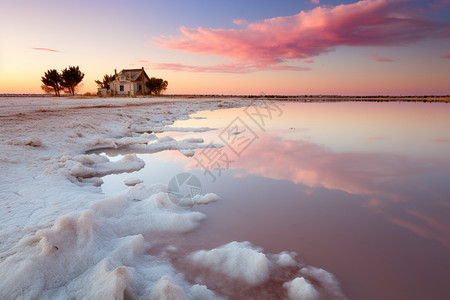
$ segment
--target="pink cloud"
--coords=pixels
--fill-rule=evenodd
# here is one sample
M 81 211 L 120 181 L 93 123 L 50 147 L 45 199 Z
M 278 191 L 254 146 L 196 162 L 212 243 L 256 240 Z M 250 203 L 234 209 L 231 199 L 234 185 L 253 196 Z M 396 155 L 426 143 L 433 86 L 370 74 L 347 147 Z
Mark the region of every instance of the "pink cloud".
M 380 62 L 395 62 L 395 60 L 388 58 L 383 58 L 378 56 L 378 54 L 373 54 L 372 56 L 375 61 Z
M 317 4 L 316 5 L 320 4 L 320 1 L 318 0 L 311 0 L 309 1 L 313 4 Z
M 55 52 L 62 53 L 62 51 L 54 50 L 55 49 L 43 48 L 30 48 L 33 50 L 44 51 Z
M 373 136 L 369 137 L 366 141 L 366 144 L 371 144 L 373 142 L 385 140 L 385 137 L 379 136 Z
M 311 60 L 306 60 L 302 62 L 309 64 L 315 63 L 314 62 L 314 61 L 312 58 Z
M 450 143 L 450 139 L 436 138 L 437 139 L 433 139 L 432 142 L 435 143 Z
M 310 70 L 309 68 L 293 66 L 281 65 L 259 66 L 254 64 L 248 63 L 234 62 L 236 63 L 221 64 L 209 66 L 199 66 L 187 65 L 175 63 L 159 63 L 151 64 L 151 68 L 155 69 L 177 71 L 194 72 L 217 73 L 249 73 L 262 70 L 295 71 L 306 71 Z
M 240 19 L 237 19 L 233 20 L 233 23 L 237 25 L 247 25 L 250 23 L 246 20 Z
M 450 4 L 450 0 L 438 0 L 434 1 L 434 2 L 430 4 L 432 8 L 436 9 L 440 9 Z
M 450 23 L 436 22 L 426 19 L 416 10 L 409 10 L 405 0 L 365 0 L 350 4 L 344 4 L 333 7 L 317 7 L 308 12 L 302 11 L 293 16 L 277 17 L 247 24 L 241 29 L 212 29 L 200 27 L 193 29 L 180 27 L 181 36 L 166 38 L 154 38 L 154 42 L 162 48 L 173 49 L 192 53 L 222 56 L 233 60 L 250 62 L 262 66 L 270 66 L 293 60 L 306 59 L 334 51 L 337 46 L 376 46 L 401 45 L 428 38 L 450 38 Z
M 449 59 L 450 59 L 450 55 L 445 55 L 444 58 Z

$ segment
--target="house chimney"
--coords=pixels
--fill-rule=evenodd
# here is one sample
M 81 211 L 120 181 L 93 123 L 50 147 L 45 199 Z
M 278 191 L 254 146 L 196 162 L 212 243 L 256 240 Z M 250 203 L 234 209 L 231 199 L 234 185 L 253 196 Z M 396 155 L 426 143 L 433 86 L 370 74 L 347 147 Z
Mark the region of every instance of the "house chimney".
M 118 70 L 114 69 L 114 73 L 116 78 L 117 78 L 117 71 Z

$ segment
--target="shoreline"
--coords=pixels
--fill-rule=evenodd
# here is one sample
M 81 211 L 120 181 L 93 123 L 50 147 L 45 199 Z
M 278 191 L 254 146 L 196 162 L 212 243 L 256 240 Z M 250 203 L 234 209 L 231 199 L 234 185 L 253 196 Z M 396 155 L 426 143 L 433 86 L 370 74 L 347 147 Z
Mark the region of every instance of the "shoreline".
M 379 96 L 375 96 L 371 95 L 367 96 L 352 96 L 330 95 L 299 95 L 295 96 L 277 95 L 225 95 L 203 94 L 171 94 L 154 96 L 156 95 L 139 95 L 130 97 L 118 96 L 110 96 L 104 97 L 93 95 L 86 96 L 82 95 L 77 95 L 73 96 L 69 95 L 65 95 L 60 97 L 44 94 L 0 94 L 0 103 L 5 98 L 35 98 L 58 99 L 153 99 L 157 98 L 168 99 L 190 99 L 194 100 L 207 99 L 232 99 L 255 100 L 289 101 L 302 102 L 435 102 L 446 103 L 450 102 L 450 95 L 433 95 L 411 96 L 387 96 L 383 95 Z

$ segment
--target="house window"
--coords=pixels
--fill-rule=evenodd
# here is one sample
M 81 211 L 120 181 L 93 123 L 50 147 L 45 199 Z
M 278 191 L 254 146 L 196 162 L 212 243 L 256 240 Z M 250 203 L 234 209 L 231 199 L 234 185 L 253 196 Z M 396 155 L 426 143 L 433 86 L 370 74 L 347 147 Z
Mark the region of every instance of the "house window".
M 142 91 L 142 85 L 139 84 L 138 86 L 138 90 L 141 91 Z
M 124 85 L 120 85 L 120 91 L 124 91 Z

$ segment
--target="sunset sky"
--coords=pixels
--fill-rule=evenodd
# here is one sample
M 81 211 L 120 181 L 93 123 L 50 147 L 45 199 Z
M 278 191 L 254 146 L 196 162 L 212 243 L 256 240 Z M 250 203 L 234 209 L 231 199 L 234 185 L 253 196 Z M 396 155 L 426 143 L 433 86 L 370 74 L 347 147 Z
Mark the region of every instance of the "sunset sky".
M 15 1 L 2 1 L 0 15 L 0 93 L 42 93 L 40 78 L 47 69 L 62 69 L 70 65 L 79 66 L 86 75 L 80 92 L 96 92 L 94 81 L 117 69 L 145 67 L 149 76 L 161 77 L 169 81 L 168 93 L 175 94 L 285 94 L 289 95 L 310 94 L 370 95 L 377 94 L 399 95 L 450 94 L 450 0 L 411 1 L 403 0 L 368 0 L 364 1 L 334 0 L 282 0 L 276 1 L 244 0 L 213 1 L 209 0 L 125 1 L 94 1 L 19 0 Z

